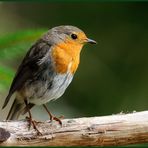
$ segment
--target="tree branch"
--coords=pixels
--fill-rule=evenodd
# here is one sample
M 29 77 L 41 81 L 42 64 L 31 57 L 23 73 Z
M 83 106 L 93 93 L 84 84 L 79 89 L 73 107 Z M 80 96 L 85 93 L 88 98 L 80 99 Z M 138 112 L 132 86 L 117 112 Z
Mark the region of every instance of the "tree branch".
M 108 116 L 98 117 L 83 118 L 71 119 L 66 119 L 62 120 L 63 125 L 62 127 L 56 122 L 51 123 L 45 122 L 41 122 L 37 123 L 38 129 L 42 132 L 43 136 L 37 136 L 36 131 L 32 128 L 28 131 L 28 123 L 25 121 L 6 121 L 0 122 L 0 146 L 13 145 L 19 146 L 17 145 L 44 146 L 109 146 L 126 145 L 133 144 L 144 143 L 148 142 L 148 111 L 143 111 L 145 112 L 140 112 L 128 114 L 120 114 Z

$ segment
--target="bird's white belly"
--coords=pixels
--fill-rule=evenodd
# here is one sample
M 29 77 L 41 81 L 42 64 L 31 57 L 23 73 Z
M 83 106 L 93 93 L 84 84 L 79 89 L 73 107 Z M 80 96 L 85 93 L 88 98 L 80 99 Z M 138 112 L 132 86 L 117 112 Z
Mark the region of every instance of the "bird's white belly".
M 71 83 L 73 76 L 71 73 L 68 73 L 64 74 L 58 74 L 55 76 L 54 77 L 52 81 L 52 84 L 50 88 L 48 88 L 49 86 L 48 87 L 48 82 L 37 82 L 37 84 L 32 85 L 28 90 L 28 92 L 27 92 L 29 96 L 28 97 L 29 100 L 27 100 L 31 103 L 38 105 L 44 104 L 52 100 L 58 99 L 58 98 L 62 96 L 69 84 Z M 31 94 L 33 95 L 30 95 Z

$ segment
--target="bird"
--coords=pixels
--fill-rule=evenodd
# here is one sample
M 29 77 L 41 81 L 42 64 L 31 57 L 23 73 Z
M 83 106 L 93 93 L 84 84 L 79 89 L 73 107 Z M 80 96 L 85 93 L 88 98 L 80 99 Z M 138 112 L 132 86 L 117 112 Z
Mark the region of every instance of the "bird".
M 52 100 L 55 100 L 61 97 L 71 82 L 77 69 L 80 62 L 80 54 L 83 46 L 87 43 L 95 44 L 97 43 L 95 40 L 89 39 L 83 31 L 77 27 L 69 25 L 60 25 L 62 26 L 57 26 L 50 29 L 37 40 L 31 47 L 26 54 L 19 67 L 15 75 L 10 88 L 8 94 L 2 107 L 3 110 L 7 105 L 9 101 L 13 94 L 15 94 L 15 98 L 13 103 L 7 116 L 6 120 L 17 120 L 20 115 L 25 115 L 28 111 L 29 115 L 28 119 L 31 126 L 31 123 L 34 128 L 40 133 L 36 126 L 34 121 L 32 119 L 31 108 L 36 105 L 42 105 L 48 113 L 50 117 L 50 120 L 55 120 L 62 124 L 61 120 L 51 114 L 45 104 Z

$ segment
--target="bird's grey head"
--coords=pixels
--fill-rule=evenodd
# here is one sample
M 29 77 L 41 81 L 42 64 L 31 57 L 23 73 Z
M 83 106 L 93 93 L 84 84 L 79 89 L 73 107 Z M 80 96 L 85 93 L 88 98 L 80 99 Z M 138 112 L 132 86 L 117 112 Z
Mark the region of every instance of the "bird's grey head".
M 87 38 L 84 32 L 80 29 L 74 26 L 67 25 L 63 26 L 65 25 L 61 26 L 58 26 L 51 29 L 46 33 L 43 37 L 44 40 L 48 41 L 49 44 L 54 45 L 52 44 L 57 44 L 61 42 L 65 42 L 67 39 L 76 43 L 82 44 L 83 43 L 89 42 L 92 43 L 96 43 L 96 42 Z

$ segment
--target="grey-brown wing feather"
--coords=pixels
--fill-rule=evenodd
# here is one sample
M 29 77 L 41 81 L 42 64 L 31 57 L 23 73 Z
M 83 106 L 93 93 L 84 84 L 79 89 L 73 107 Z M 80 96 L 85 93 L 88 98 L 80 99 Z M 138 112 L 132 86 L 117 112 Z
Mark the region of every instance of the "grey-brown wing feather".
M 5 107 L 9 101 L 13 93 L 18 90 L 21 89 L 24 84 L 28 79 L 32 79 L 34 75 L 34 74 L 38 72 L 39 68 L 38 62 L 42 59 L 51 48 L 51 45 L 41 39 L 40 39 L 33 45 L 27 53 L 20 66 L 19 67 L 17 72 L 14 78 L 9 91 L 8 95 L 5 100 L 4 104 L 2 108 L 6 108 Z M 50 56 L 46 62 L 50 63 Z

